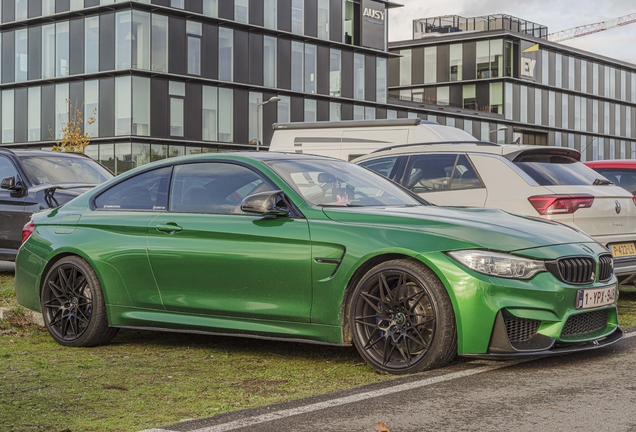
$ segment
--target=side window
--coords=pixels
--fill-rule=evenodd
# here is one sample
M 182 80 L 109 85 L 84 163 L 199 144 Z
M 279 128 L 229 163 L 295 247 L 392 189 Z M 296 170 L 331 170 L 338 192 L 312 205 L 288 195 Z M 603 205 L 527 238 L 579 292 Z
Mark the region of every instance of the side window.
M 435 191 L 471 189 L 484 187 L 474 168 L 466 156 L 462 154 L 430 154 L 412 156 L 409 161 L 406 172 L 407 176 L 404 183 L 406 187 L 416 193 L 422 193 Z
M 389 178 L 399 156 L 395 156 L 393 157 L 389 157 L 383 158 L 364 161 L 359 164 L 359 165 L 371 170 L 385 177 Z
M 456 163 L 451 181 L 450 189 L 453 190 L 483 188 L 484 186 L 468 158 L 464 155 L 460 155 Z
M 0 156 L 0 180 L 1 180 L 7 177 L 16 177 L 16 182 L 18 176 L 17 172 L 12 162 L 6 157 Z
M 170 211 L 175 212 L 215 214 L 241 214 L 240 205 L 244 197 L 256 193 L 274 190 L 261 176 L 250 169 L 239 165 L 227 163 L 196 163 L 176 166 L 174 170 L 170 195 Z
M 403 184 L 409 189 L 416 193 L 421 193 L 446 190 L 450 189 L 450 181 L 458 154 L 426 154 L 424 155 L 416 155 L 410 157 L 406 170 L 406 176 Z
M 165 211 L 167 207 L 167 195 L 172 167 L 164 167 L 132 177 L 115 185 L 98 196 L 95 201 L 95 205 L 97 209 L 108 210 L 131 210 L 154 211 Z

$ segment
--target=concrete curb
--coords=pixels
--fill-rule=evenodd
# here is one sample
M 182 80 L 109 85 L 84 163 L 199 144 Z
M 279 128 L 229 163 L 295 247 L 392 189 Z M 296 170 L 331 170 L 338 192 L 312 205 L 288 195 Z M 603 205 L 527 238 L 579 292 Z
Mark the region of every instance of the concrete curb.
M 44 328 L 44 323 L 43 319 L 42 314 L 24 308 L 24 318 L 30 323 Z M 6 321 L 12 319 L 16 315 L 14 311 L 8 308 L 0 308 L 0 321 Z

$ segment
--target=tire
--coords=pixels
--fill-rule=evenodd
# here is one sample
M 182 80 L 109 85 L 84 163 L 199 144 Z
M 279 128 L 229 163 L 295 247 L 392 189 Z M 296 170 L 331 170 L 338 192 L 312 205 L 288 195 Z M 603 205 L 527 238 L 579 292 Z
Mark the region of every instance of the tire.
M 88 263 L 79 257 L 75 256 L 69 256 L 61 259 L 52 266 L 45 277 L 41 293 L 41 305 L 45 326 L 55 341 L 64 346 L 83 347 L 95 346 L 109 342 L 117 334 L 118 328 L 109 327 L 103 295 L 99 281 L 95 273 Z
M 393 374 L 406 374 L 419 372 L 444 366 L 457 355 L 457 341 L 455 316 L 452 304 L 444 286 L 434 273 L 421 263 L 406 259 L 399 259 L 379 264 L 366 273 L 357 285 L 352 296 L 349 319 L 354 343 L 359 353 L 369 365 L 378 371 Z

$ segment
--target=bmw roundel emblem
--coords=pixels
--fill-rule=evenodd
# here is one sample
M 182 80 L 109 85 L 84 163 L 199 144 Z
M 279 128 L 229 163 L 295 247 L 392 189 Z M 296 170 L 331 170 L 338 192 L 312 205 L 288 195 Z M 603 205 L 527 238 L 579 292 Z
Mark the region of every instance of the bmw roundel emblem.
M 615 210 L 617 214 L 620 214 L 621 210 L 621 206 L 618 200 L 616 200 L 615 203 Z

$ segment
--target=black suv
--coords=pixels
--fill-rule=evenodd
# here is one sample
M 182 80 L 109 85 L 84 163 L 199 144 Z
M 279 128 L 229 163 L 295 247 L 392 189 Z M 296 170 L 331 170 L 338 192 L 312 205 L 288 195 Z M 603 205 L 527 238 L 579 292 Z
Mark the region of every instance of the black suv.
M 11 150 L 0 147 L 0 260 L 14 261 L 22 238 L 22 229 L 29 220 L 32 213 L 48 208 L 58 207 L 83 193 L 89 189 L 113 177 L 112 173 L 100 164 L 83 154 L 28 150 Z

